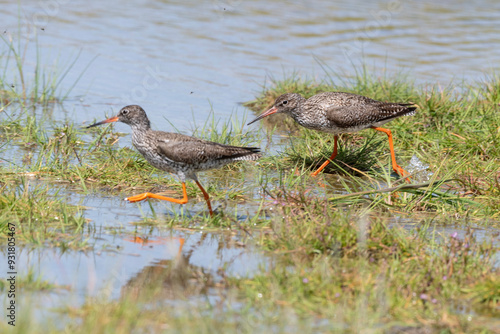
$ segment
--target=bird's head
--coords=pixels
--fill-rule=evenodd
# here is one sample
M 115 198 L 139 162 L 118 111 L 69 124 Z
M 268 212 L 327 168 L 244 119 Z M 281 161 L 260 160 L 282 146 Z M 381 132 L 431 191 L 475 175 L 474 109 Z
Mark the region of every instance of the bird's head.
M 149 121 L 145 112 L 140 106 L 136 105 L 130 105 L 122 108 L 119 112 L 117 116 L 95 123 L 87 127 L 88 128 L 94 127 L 102 124 L 114 122 L 122 122 L 131 126 L 144 126 L 149 127 Z
M 294 110 L 300 107 L 301 102 L 305 99 L 299 94 L 295 93 L 287 93 L 278 97 L 275 101 L 272 107 L 247 124 L 247 126 L 263 118 L 275 113 L 283 113 L 291 115 Z

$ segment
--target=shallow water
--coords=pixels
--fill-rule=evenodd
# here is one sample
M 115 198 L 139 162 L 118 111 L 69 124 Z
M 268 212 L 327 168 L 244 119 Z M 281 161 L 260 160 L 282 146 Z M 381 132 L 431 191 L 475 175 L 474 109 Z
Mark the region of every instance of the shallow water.
M 218 296 L 215 287 L 223 282 L 226 276 L 237 277 L 252 277 L 259 268 L 268 266 L 271 259 L 253 245 L 252 239 L 240 232 L 220 229 L 217 233 L 181 228 L 171 229 L 162 224 L 161 214 L 167 214 L 165 206 L 155 204 L 159 224 L 144 224 L 143 218 L 152 216 L 151 208 L 146 204 L 140 210 L 137 205 L 125 203 L 122 199 L 99 194 L 85 197 L 59 190 L 59 196 L 69 196 L 66 202 L 85 206 L 84 215 L 90 221 L 79 235 L 81 240 L 87 240 L 88 248 L 82 251 L 65 250 L 49 246 L 36 248 L 17 246 L 17 277 L 26 277 L 30 272 L 36 278 L 54 285 L 54 290 L 31 292 L 22 289 L 17 298 L 20 305 L 40 305 L 31 309 L 31 316 L 40 320 L 56 316 L 55 309 L 62 307 L 78 307 L 90 298 L 104 299 L 138 295 L 152 287 L 162 286 L 162 294 L 157 296 L 159 302 L 182 303 L 193 301 L 216 303 Z M 6 248 L 1 248 L 0 258 L 6 260 Z M 174 204 L 172 210 L 187 211 Z M 0 299 L 6 299 L 6 295 L 2 291 Z M 67 234 L 73 233 L 68 229 Z
M 174 126 L 184 132 L 204 123 L 212 111 L 224 123 L 235 113 L 239 119 L 252 114 L 241 106 L 241 102 L 251 100 L 272 77 L 279 78 L 296 71 L 305 76 L 325 78 L 324 65 L 342 76 L 349 76 L 364 63 L 375 68 L 375 74 L 404 72 L 421 84 L 447 84 L 454 80 L 479 80 L 499 69 L 500 49 L 500 2 L 491 0 L 477 1 L 446 1 L 439 4 L 428 1 L 315 1 L 156 1 L 140 0 L 99 2 L 56 0 L 27 1 L 17 2 L 0 0 L 0 34 L 9 39 L 29 41 L 25 63 L 26 73 L 31 73 L 36 64 L 36 44 L 41 52 L 40 63 L 47 66 L 46 70 L 65 68 L 82 52 L 60 87 L 61 96 L 68 91 L 87 65 L 91 63 L 64 103 L 47 112 L 53 121 L 69 121 L 79 126 L 114 114 L 124 105 L 134 103 L 144 106 L 156 129 L 172 131 Z M 88 238 L 94 249 L 85 253 L 69 251 L 63 255 L 54 249 L 19 250 L 20 268 L 34 268 L 41 278 L 70 288 L 70 292 L 45 295 L 39 302 L 46 306 L 56 306 L 70 298 L 70 303 L 81 304 L 85 297 L 105 293 L 117 299 L 125 288 L 144 275 L 168 266 L 181 258 L 183 264 L 219 279 L 217 268 L 224 267 L 228 275 L 250 275 L 271 260 L 250 246 L 240 248 L 233 245 L 240 237 L 201 232 L 139 228 L 134 223 L 152 214 L 148 204 L 131 205 L 114 196 L 99 194 L 84 197 L 77 194 L 67 194 L 69 203 L 85 205 L 84 217 L 90 219 L 94 232 Z M 179 206 L 153 202 L 154 211 L 180 210 Z M 184 209 L 196 216 L 206 208 L 202 201 Z M 143 238 L 147 236 L 151 242 L 143 244 L 130 241 L 131 233 Z M 19 89 L 19 82 L 14 81 L 14 65 L 6 74 Z M 260 203 L 255 203 L 240 210 L 253 212 Z M 129 127 L 120 123 L 116 130 L 129 133 Z M 130 145 L 130 135 L 121 140 L 121 145 Z M 179 238 L 186 240 L 179 254 Z M 6 52 L 5 45 L 0 40 L 0 53 Z M 13 157 L 16 153 L 6 152 L 4 157 Z M 443 233 L 455 233 L 446 227 Z M 235 212 L 231 206 L 226 212 Z

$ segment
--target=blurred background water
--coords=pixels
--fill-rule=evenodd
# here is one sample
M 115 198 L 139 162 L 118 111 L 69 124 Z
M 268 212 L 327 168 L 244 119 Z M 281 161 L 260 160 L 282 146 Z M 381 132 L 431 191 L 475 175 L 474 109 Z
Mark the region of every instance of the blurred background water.
M 36 43 L 42 56 L 41 63 L 58 68 L 68 64 L 81 52 L 78 60 L 61 87 L 62 91 L 70 87 L 89 63 L 95 58 L 64 105 L 65 115 L 77 123 L 103 117 L 106 111 L 109 115 L 128 103 L 141 104 L 159 128 L 170 130 L 169 124 L 162 118 L 167 118 L 183 130 L 194 123 L 191 114 L 204 121 L 213 107 L 217 117 L 228 119 L 234 111 L 242 115 L 244 111 L 239 103 L 252 99 L 271 77 L 280 78 L 295 71 L 304 76 L 322 79 L 325 75 L 322 64 L 343 75 L 350 75 L 363 64 L 374 69 L 374 74 L 406 73 L 419 84 L 447 84 L 464 80 L 480 80 L 499 68 L 500 50 L 500 2 L 491 0 L 475 1 L 444 1 L 439 3 L 428 1 L 244 1 L 238 0 L 190 1 L 112 0 L 104 2 L 94 1 L 42 0 L 17 2 L 0 0 L 1 33 L 6 37 L 29 39 L 35 44 L 27 50 L 26 65 L 34 68 L 36 61 Z M 2 45 L 0 50 L 6 51 L 6 46 Z

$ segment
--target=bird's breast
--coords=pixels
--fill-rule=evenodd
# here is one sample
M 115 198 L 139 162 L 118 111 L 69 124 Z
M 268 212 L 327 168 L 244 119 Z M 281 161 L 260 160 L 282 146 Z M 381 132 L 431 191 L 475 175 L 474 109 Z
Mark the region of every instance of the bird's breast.
M 335 125 L 330 122 L 327 118 L 324 112 L 318 111 L 314 113 L 310 112 L 306 112 L 298 113 L 292 116 L 297 123 L 302 126 L 310 129 L 322 131 L 327 131 L 335 129 Z

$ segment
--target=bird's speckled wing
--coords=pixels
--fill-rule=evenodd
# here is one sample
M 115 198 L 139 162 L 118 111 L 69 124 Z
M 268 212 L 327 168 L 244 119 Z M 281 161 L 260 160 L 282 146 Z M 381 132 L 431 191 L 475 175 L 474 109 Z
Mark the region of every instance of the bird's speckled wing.
M 324 108 L 331 106 L 331 107 L 338 106 L 336 107 L 345 106 L 350 106 L 363 105 L 375 103 L 380 102 L 369 98 L 364 96 L 351 93 L 341 92 L 324 92 L 315 95 L 311 97 L 307 100 L 307 105 L 312 105 L 321 106 Z
M 158 153 L 173 161 L 188 164 L 195 164 L 204 163 L 211 160 L 255 160 L 260 157 L 258 148 L 240 147 L 225 145 L 203 140 L 188 136 L 181 135 L 183 140 L 177 140 L 180 138 L 166 138 L 162 136 L 158 138 L 157 147 Z
M 379 122 L 386 122 L 392 119 L 402 116 L 409 116 L 415 114 L 416 107 L 411 104 L 388 103 L 376 101 L 374 103 L 359 105 L 351 105 L 343 106 L 333 105 L 325 108 L 326 118 L 340 128 L 347 128 L 356 127 L 365 124 L 371 124 Z

